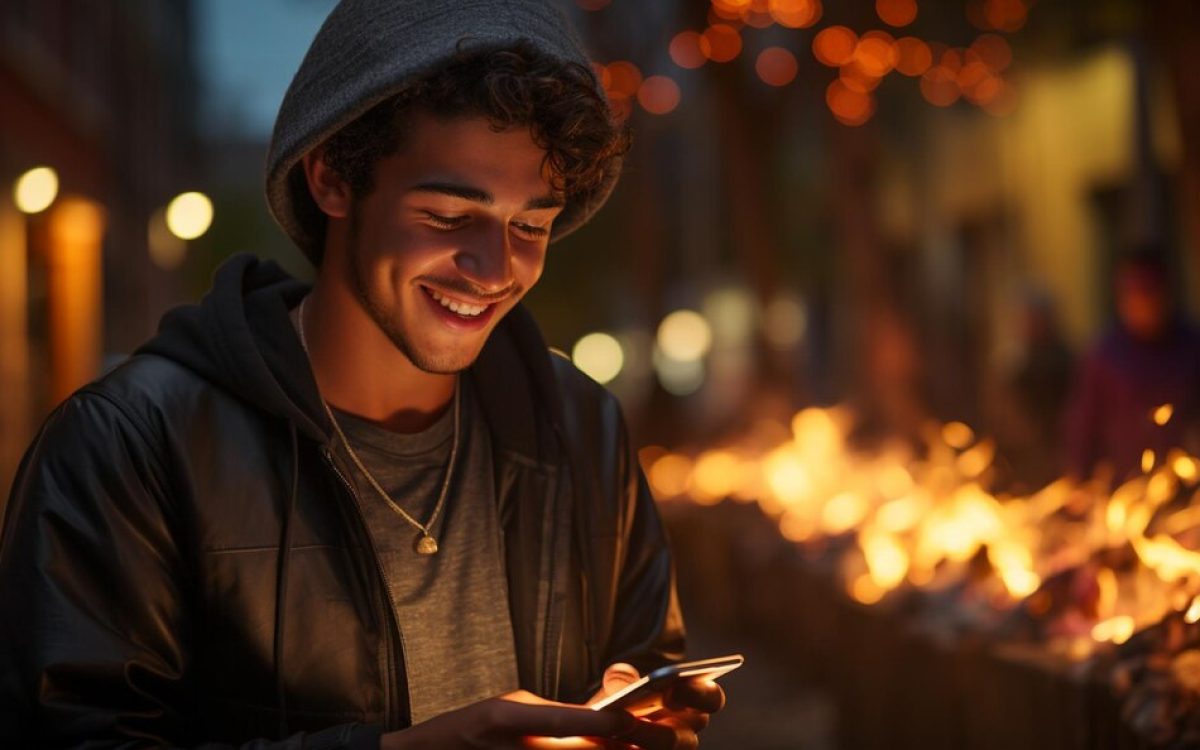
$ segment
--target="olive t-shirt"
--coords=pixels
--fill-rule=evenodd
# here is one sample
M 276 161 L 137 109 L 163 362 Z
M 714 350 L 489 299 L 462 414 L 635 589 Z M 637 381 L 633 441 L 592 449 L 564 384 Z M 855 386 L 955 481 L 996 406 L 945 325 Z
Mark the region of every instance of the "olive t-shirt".
M 400 632 L 412 723 L 418 723 L 447 711 L 519 688 L 503 553 L 503 540 L 495 495 L 490 438 L 466 378 L 462 378 L 458 453 L 444 505 L 430 530 L 439 547 L 435 555 L 419 555 L 413 546 L 422 533 L 393 509 L 366 480 L 338 440 L 338 450 L 348 467 L 381 565 Z M 432 425 L 420 433 L 399 434 L 335 409 L 334 415 L 361 462 L 391 498 L 419 523 L 427 523 L 435 507 L 445 476 L 455 429 L 453 403 Z

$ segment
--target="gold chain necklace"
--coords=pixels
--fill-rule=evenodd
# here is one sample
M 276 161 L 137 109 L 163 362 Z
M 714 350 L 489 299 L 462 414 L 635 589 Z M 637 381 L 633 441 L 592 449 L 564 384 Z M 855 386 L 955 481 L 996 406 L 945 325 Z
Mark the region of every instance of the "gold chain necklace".
M 397 503 L 393 499 L 383 488 L 365 466 L 350 444 L 327 402 L 321 397 L 321 403 L 339 439 L 357 468 L 383 500 L 402 518 L 422 533 L 414 542 L 414 548 L 417 553 L 423 555 L 434 555 L 438 550 L 438 543 L 430 531 L 437 519 L 445 503 L 456 460 L 459 437 L 460 409 L 460 394 L 459 381 L 456 377 L 454 400 L 454 424 L 451 450 L 446 472 L 437 502 L 428 522 L 424 525 L 420 523 Z M 305 354 L 311 359 L 306 341 L 304 325 L 304 311 L 308 296 L 301 301 L 298 313 L 298 329 L 300 341 Z

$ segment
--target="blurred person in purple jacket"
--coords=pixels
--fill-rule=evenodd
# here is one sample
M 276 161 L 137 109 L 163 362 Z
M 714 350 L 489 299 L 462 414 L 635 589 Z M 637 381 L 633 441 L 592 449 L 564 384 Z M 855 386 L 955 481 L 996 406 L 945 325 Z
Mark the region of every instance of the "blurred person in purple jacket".
M 1113 480 L 1121 481 L 1140 471 L 1144 451 L 1151 449 L 1159 462 L 1172 448 L 1184 447 L 1195 453 L 1200 402 L 1200 332 L 1177 308 L 1171 292 L 1169 275 L 1161 253 L 1144 249 L 1121 260 L 1113 276 L 1117 324 L 1102 337 L 1086 357 L 1078 373 L 1067 419 L 1067 470 L 1078 478 L 1088 478 L 1103 466 L 1113 471 Z M 1166 404 L 1172 405 L 1170 418 L 1162 426 L 1154 420 L 1155 409 Z

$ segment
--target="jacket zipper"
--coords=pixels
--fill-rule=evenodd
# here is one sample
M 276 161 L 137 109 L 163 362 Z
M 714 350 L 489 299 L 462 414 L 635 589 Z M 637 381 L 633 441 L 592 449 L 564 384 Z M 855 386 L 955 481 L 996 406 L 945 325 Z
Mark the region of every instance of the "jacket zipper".
M 362 527 L 362 531 L 371 550 L 376 570 L 384 587 L 386 617 L 391 629 L 386 635 L 385 646 L 387 661 L 387 674 L 385 678 L 385 731 L 395 730 L 398 726 L 395 699 L 397 687 L 395 683 L 396 666 L 394 650 L 392 646 L 392 633 L 397 634 L 403 642 L 403 637 L 390 602 L 386 600 L 389 588 L 388 580 L 373 540 L 367 527 L 357 492 L 349 481 L 337 466 L 329 448 L 322 447 L 322 455 L 334 473 L 346 488 L 353 502 Z

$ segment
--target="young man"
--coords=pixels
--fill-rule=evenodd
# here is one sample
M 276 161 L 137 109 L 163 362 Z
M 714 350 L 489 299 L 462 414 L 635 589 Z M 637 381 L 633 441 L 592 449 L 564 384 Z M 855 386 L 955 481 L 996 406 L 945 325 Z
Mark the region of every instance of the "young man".
M 526 747 L 564 736 L 554 746 L 689 747 L 724 697 L 712 683 L 683 683 L 659 713 L 645 718 L 557 703 L 581 704 L 681 655 L 683 634 L 664 534 L 612 397 L 546 348 L 519 299 L 541 276 L 548 243 L 584 223 L 611 191 L 625 143 L 576 39 L 550 0 L 344 0 L 320 30 L 281 107 L 268 162 L 268 200 L 278 221 L 319 269 L 311 290 L 271 265 L 243 255 L 223 265 L 202 304 L 169 313 L 156 337 L 116 371 L 77 392 L 51 416 L 21 465 L 0 541 L 0 739 L 62 747 L 220 746 L 322 748 Z

